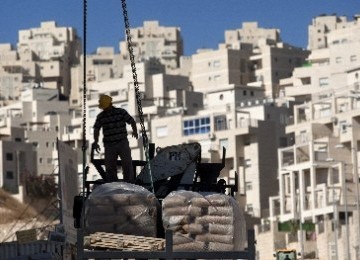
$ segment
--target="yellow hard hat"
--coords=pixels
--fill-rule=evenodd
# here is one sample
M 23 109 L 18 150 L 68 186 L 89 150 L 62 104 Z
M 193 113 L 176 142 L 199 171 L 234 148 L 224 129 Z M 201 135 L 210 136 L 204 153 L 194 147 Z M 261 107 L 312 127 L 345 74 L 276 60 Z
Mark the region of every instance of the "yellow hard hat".
M 111 106 L 112 104 L 112 98 L 110 96 L 106 95 L 101 95 L 99 99 L 99 108 L 101 109 L 105 109 Z

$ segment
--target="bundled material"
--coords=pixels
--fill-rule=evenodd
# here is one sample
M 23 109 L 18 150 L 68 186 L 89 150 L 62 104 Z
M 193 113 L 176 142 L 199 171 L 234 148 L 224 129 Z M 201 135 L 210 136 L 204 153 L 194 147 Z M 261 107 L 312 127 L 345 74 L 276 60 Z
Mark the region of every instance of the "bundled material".
M 162 215 L 164 228 L 172 230 L 174 234 L 173 239 L 173 251 L 222 251 L 243 250 L 246 239 L 245 228 L 245 221 L 242 209 L 232 197 L 222 194 L 208 193 L 204 194 L 188 191 L 174 191 L 167 196 L 163 201 L 162 206 Z
M 104 232 L 120 234 L 147 236 L 156 237 L 157 233 L 157 212 L 160 206 L 158 201 L 153 194 L 144 188 L 136 185 L 122 182 L 105 183 L 99 186 L 90 194 L 85 203 L 85 232 L 89 234 L 97 232 Z

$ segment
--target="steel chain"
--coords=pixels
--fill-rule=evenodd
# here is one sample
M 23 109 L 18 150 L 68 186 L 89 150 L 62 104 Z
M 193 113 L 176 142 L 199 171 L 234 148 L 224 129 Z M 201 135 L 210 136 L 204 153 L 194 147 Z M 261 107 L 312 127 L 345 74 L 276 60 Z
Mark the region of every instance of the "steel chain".
M 134 83 L 135 92 L 139 115 L 142 134 L 143 138 L 143 142 L 145 147 L 148 146 L 148 136 L 147 138 L 146 130 L 144 125 L 143 110 L 142 112 L 141 98 L 140 94 L 139 87 L 136 70 L 134 54 L 133 53 L 132 43 L 130 29 L 129 21 L 127 11 L 126 5 L 126 1 L 125 0 L 121 0 L 122 4 L 123 13 L 125 26 L 129 55 Z
M 133 53 L 132 43 L 131 36 L 130 27 L 127 10 L 126 4 L 126 0 L 121 0 L 122 5 L 123 15 L 125 26 L 129 56 L 131 64 L 132 74 L 134 82 L 135 93 L 140 122 L 141 127 L 141 131 L 143 139 L 143 144 L 150 178 L 151 189 L 153 193 L 154 191 L 153 181 L 150 162 L 149 155 L 149 145 L 145 127 L 144 124 L 144 120 L 141 102 L 141 98 L 140 94 L 139 87 L 136 70 L 134 54 Z

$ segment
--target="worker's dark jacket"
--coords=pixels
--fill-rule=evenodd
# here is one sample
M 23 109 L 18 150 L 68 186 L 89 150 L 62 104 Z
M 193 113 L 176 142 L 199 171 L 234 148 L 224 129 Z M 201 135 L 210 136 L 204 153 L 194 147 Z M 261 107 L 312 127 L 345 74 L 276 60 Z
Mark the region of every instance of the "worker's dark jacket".
M 125 109 L 113 107 L 111 109 L 105 110 L 98 114 L 94 126 L 98 131 L 102 126 L 103 136 L 103 141 L 104 145 L 115 143 L 120 141 L 127 137 L 126 123 L 132 124 L 134 120 Z

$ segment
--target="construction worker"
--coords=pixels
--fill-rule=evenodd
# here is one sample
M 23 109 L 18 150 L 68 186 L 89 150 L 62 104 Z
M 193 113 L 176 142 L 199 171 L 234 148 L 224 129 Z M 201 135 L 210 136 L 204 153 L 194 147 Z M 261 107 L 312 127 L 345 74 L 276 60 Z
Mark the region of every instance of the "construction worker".
M 132 136 L 137 139 L 138 137 L 136 122 L 125 109 L 119 108 L 113 106 L 111 97 L 107 95 L 101 95 L 99 99 L 99 108 L 104 110 L 98 114 L 94 126 L 94 140 L 93 147 L 97 152 L 101 151 L 98 142 L 100 129 L 102 128 L 103 138 L 103 142 L 105 150 L 105 155 L 106 181 L 110 182 L 118 180 L 117 173 L 117 162 L 118 156 L 120 156 L 122 165 L 123 175 L 124 181 L 131 183 L 135 183 L 135 176 L 132 163 L 131 151 L 127 137 L 126 123 L 130 124 L 132 128 Z

